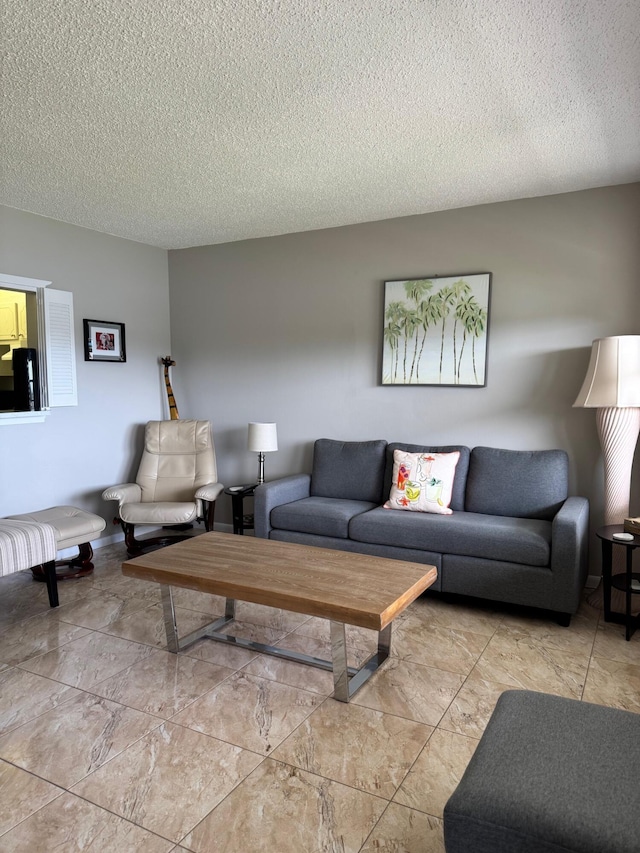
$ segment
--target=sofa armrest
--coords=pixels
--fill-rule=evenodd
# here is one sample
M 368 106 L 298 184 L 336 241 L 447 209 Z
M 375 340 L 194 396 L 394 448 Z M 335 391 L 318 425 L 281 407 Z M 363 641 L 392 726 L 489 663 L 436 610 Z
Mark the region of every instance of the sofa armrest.
M 271 530 L 270 519 L 271 512 L 275 507 L 298 500 L 309 497 L 311 477 L 309 474 L 300 474 L 261 484 L 257 486 L 254 493 L 254 532 L 256 537 L 268 538 Z
M 117 500 L 120 508 L 124 503 L 138 503 L 141 501 L 142 491 L 140 485 L 129 483 L 111 486 L 102 492 L 102 500 Z
M 552 521 L 551 568 L 553 575 L 554 599 L 559 605 L 556 609 L 568 613 L 576 613 L 587 577 L 588 567 L 588 549 L 589 503 L 587 498 L 574 496 L 567 499 Z

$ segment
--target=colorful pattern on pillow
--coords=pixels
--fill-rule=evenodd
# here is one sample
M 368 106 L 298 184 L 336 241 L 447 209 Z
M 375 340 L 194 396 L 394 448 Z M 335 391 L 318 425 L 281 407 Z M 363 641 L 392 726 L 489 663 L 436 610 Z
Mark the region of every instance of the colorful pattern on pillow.
M 449 453 L 413 453 L 395 449 L 394 455 L 393 479 L 389 497 L 383 508 L 387 508 L 441 514 L 452 514 L 450 507 L 456 466 L 461 454 L 457 451 Z

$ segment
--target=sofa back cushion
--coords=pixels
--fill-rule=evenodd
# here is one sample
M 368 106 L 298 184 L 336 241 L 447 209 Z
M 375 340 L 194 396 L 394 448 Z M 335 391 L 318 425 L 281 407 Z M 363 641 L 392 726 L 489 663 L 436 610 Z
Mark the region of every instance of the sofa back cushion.
M 568 496 L 568 456 L 564 450 L 518 451 L 476 446 L 471 452 L 465 500 L 466 511 L 502 516 L 551 520 L 555 515 Z
M 394 450 L 398 449 L 413 453 L 450 453 L 458 451 L 460 456 L 456 466 L 451 501 L 449 505 L 452 511 L 461 511 L 465 509 L 465 490 L 469 465 L 470 449 L 465 446 L 444 446 L 391 443 L 387 448 L 383 491 L 385 500 L 389 497 L 392 484 L 394 461 Z
M 346 442 L 328 439 L 318 439 L 314 446 L 314 456 L 310 490 L 311 496 L 382 503 L 382 494 L 385 465 L 385 453 L 387 445 L 386 440 L 378 440 L 358 442 Z

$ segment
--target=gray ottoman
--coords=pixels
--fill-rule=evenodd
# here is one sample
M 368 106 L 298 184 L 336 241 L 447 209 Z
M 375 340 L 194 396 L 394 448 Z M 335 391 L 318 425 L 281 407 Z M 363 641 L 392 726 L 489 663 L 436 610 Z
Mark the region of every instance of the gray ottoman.
M 501 696 L 477 748 L 459 784 L 444 808 L 444 832 L 446 853 L 594 853 L 638 853 L 640 849 L 640 715 L 531 691 L 507 691 Z

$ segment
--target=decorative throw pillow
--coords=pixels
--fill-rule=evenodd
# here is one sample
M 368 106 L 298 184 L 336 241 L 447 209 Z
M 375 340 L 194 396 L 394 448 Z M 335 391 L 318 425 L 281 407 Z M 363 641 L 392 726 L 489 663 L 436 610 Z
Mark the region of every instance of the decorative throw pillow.
M 393 478 L 389 498 L 383 508 L 388 508 L 442 514 L 453 514 L 450 505 L 456 466 L 460 456 L 460 452 L 442 453 L 428 452 L 414 453 L 394 449 L 394 459 Z

